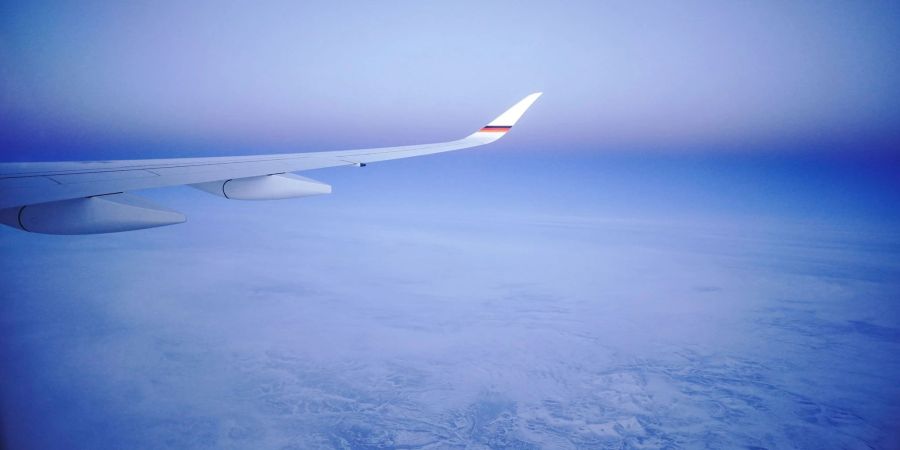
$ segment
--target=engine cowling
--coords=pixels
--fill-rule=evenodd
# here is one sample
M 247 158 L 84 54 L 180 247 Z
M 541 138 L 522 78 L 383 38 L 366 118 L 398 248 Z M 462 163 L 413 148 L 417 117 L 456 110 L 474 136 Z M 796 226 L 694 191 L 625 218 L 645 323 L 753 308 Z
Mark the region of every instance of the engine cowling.
M 49 234 L 72 235 L 120 232 L 177 224 L 185 222 L 185 216 L 178 212 L 163 208 L 144 199 L 130 194 L 120 193 L 93 197 L 50 202 L 0 210 L 0 223 L 30 232 Z
M 308 178 L 293 174 L 277 174 L 234 179 L 195 184 L 191 186 L 209 193 L 230 199 L 245 200 L 271 200 L 304 197 L 331 193 L 332 189 L 330 185 Z

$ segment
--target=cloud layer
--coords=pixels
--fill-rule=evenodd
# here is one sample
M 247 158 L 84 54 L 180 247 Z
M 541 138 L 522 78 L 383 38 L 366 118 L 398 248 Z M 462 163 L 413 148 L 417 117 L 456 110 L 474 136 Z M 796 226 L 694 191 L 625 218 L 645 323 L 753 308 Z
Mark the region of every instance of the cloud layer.
M 238 207 L 266 216 L 279 210 L 283 220 L 259 219 L 221 207 L 182 227 L 110 236 L 66 239 L 4 233 L 3 371 L 4 433 L 15 448 L 183 448 L 440 447 L 582 448 L 606 445 L 655 448 L 666 446 L 769 447 L 889 446 L 897 443 L 892 419 L 900 413 L 900 396 L 893 381 L 900 375 L 899 347 L 897 242 L 876 235 L 804 229 L 684 225 L 590 220 L 428 216 L 417 221 L 389 210 L 376 214 L 350 211 L 310 214 L 273 203 Z

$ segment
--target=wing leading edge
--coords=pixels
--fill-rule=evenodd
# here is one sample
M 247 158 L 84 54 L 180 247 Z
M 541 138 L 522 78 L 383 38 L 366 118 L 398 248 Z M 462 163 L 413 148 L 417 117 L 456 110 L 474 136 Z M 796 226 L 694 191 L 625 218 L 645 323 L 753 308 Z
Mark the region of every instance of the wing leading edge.
M 34 224 L 29 230 L 28 223 L 53 224 L 60 221 L 53 211 L 65 211 L 66 222 L 77 222 L 78 211 L 97 221 L 98 210 L 105 211 L 120 204 L 135 204 L 133 199 L 122 200 L 114 197 L 135 190 L 181 185 L 192 185 L 209 192 L 229 198 L 259 199 L 297 197 L 330 192 L 330 186 L 288 173 L 322 168 L 355 165 L 447 152 L 488 144 L 504 136 L 542 93 L 534 93 L 524 98 L 478 131 L 458 140 L 421 145 L 351 150 L 250 156 L 83 162 L 0 163 L 0 222 L 28 231 L 55 232 L 53 227 L 44 229 Z M 82 225 L 74 233 L 62 232 L 56 234 L 84 234 Z M 104 200 L 102 208 L 98 208 L 92 199 Z M 34 216 L 39 210 L 44 211 L 41 217 Z M 129 210 L 118 214 L 131 214 Z

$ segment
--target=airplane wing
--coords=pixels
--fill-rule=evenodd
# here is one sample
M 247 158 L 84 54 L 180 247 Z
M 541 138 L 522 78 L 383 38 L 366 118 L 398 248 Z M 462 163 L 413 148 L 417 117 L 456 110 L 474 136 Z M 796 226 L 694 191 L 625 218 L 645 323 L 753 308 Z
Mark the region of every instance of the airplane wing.
M 329 185 L 291 173 L 300 171 L 339 166 L 361 166 L 369 163 L 452 151 L 488 144 L 504 136 L 542 93 L 534 93 L 524 98 L 487 125 L 467 137 L 453 141 L 420 145 L 336 151 L 251 156 L 79 162 L 0 163 L 0 223 L 27 231 L 55 234 L 89 234 L 132 230 L 183 222 L 185 218 L 179 213 L 153 205 L 141 198 L 126 193 L 137 190 L 179 185 L 190 185 L 213 194 L 232 199 L 256 200 L 290 198 L 331 193 Z

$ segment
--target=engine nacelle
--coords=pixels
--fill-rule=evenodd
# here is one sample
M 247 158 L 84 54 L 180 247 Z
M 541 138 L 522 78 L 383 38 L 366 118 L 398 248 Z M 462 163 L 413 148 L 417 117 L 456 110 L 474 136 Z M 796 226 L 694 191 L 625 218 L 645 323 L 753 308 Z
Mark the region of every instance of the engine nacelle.
M 302 197 L 332 193 L 332 189 L 330 185 L 294 174 L 277 174 L 271 175 L 233 179 L 195 184 L 191 186 L 209 193 L 230 199 L 245 200 L 270 200 Z
M 50 202 L 0 210 L 0 223 L 31 232 L 49 234 L 72 235 L 120 232 L 183 223 L 186 219 L 183 214 L 160 207 L 140 197 L 121 193 L 92 197 Z

